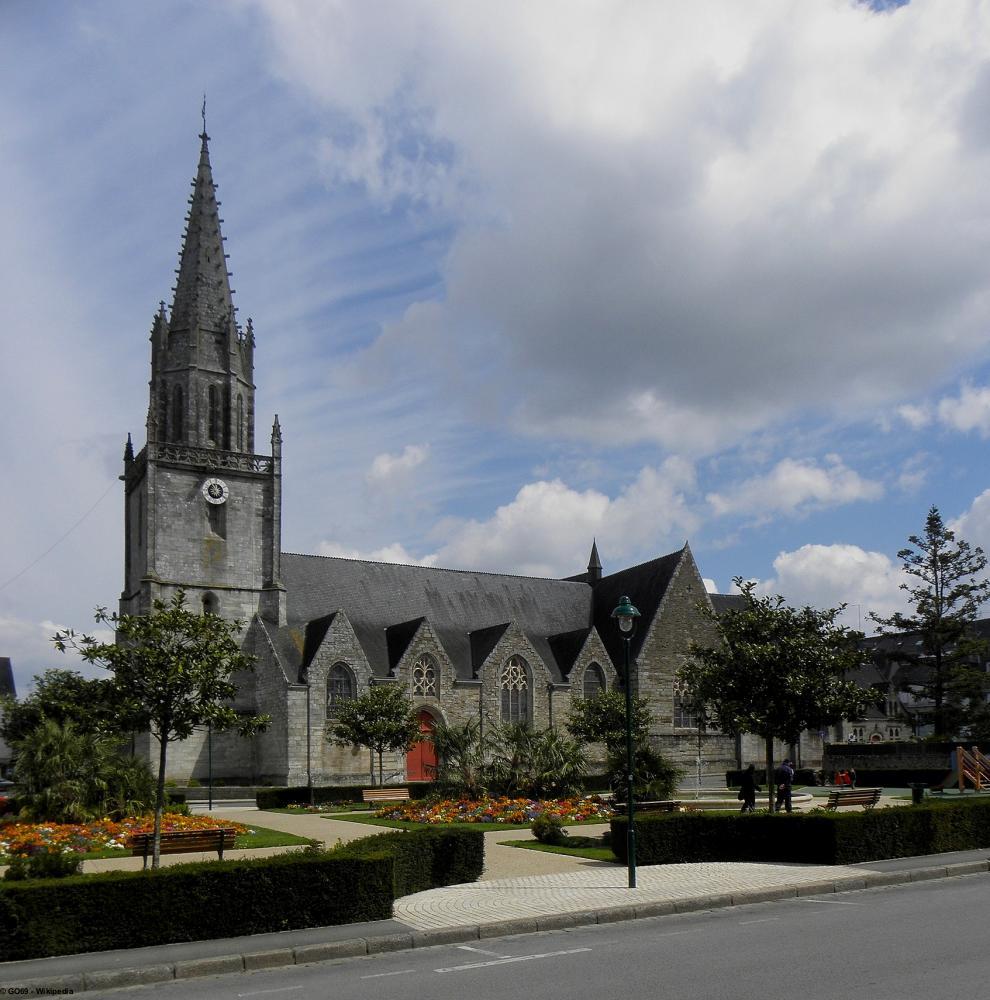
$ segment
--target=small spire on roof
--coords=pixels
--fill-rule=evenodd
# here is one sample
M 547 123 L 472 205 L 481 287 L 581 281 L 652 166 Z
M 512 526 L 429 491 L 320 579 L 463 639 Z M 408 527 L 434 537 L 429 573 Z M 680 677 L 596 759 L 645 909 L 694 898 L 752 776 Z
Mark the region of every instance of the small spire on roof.
M 588 580 L 591 584 L 601 579 L 602 573 L 602 566 L 598 552 L 596 539 L 593 539 L 593 545 L 587 569 L 588 573 Z

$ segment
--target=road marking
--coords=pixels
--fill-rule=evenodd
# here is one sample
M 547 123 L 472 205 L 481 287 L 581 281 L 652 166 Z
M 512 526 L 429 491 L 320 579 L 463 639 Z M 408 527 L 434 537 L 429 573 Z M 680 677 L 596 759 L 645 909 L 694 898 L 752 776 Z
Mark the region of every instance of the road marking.
M 246 997 L 263 995 L 267 995 L 285 992 L 299 990 L 303 988 L 302 986 L 293 986 L 288 987 L 236 994 L 239 997 Z
M 457 946 L 460 950 L 464 950 L 497 958 L 507 958 L 504 954 L 464 945 Z
M 796 901 L 815 903 L 827 903 L 835 905 L 860 906 L 865 905 L 861 903 L 827 899 L 821 899 L 809 897 L 797 897 Z
M 772 917 L 774 918 L 764 918 L 739 922 L 740 925 L 755 924 L 766 922 L 771 922 L 776 921 L 780 918 Z
M 405 970 L 401 970 L 390 972 L 361 976 L 360 979 L 367 979 L 380 978 L 392 976 L 408 974 L 417 971 L 413 969 L 407 969 Z
M 522 956 L 497 959 L 490 961 L 467 964 L 459 966 L 434 969 L 435 973 L 445 973 L 470 970 L 506 964 L 523 962 L 554 957 L 590 952 L 591 948 L 577 948 L 575 949 L 565 950 Z

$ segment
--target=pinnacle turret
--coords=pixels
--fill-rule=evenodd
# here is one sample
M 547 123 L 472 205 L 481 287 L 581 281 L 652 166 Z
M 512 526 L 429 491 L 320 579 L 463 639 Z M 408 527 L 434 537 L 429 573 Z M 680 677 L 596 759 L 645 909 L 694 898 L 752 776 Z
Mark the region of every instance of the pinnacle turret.
M 602 575 L 602 566 L 598 552 L 596 539 L 593 539 L 593 545 L 587 569 L 587 577 L 589 583 L 595 583 L 601 579 Z

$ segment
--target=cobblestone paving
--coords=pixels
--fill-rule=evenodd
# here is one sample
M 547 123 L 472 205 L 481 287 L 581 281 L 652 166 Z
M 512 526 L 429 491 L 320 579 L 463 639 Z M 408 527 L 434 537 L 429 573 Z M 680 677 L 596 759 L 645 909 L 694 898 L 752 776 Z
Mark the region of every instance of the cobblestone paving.
M 837 879 L 863 876 L 859 869 L 837 866 L 801 866 L 731 863 L 705 863 L 639 867 L 636 890 L 628 889 L 626 868 L 613 865 L 586 867 L 576 871 L 495 880 L 425 891 L 395 901 L 394 918 L 419 930 L 491 923 L 503 920 L 622 907 L 793 886 L 832 888 Z

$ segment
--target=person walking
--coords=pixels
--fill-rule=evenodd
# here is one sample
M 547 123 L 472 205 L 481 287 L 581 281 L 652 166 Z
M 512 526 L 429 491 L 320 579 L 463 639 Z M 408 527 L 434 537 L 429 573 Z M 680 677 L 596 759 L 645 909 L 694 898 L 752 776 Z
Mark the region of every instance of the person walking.
M 779 812 L 783 806 L 787 813 L 792 813 L 792 789 L 794 774 L 793 764 L 789 759 L 785 759 L 777 773 L 777 792 L 774 811 Z
M 743 803 L 740 811 L 743 813 L 750 812 L 755 812 L 756 804 L 756 797 L 760 790 L 755 779 L 755 767 L 752 763 L 742 772 L 739 796 Z

